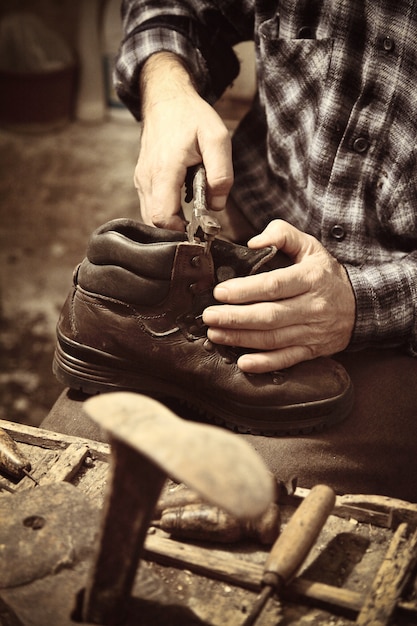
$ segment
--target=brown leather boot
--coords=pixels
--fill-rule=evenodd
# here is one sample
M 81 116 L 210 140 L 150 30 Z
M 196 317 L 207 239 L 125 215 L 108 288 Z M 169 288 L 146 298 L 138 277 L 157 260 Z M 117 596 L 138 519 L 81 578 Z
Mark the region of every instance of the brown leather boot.
M 63 308 L 57 327 L 57 343 L 53 368 L 58 379 L 66 385 L 89 394 L 117 390 L 132 390 L 158 398 L 174 398 L 196 408 L 214 422 L 239 432 L 269 435 L 307 433 L 344 419 L 351 409 L 353 397 L 351 381 L 343 367 L 331 359 L 321 358 L 299 364 L 283 371 L 251 375 L 243 373 L 236 365 L 238 350 L 214 344 L 208 340 L 202 318 L 203 309 L 215 302 L 212 293 L 215 284 L 233 276 L 243 276 L 289 264 L 273 246 L 257 251 L 216 239 L 207 254 L 204 244 L 190 244 L 182 233 L 152 228 L 131 220 L 119 219 L 107 223 L 92 234 L 86 257 L 74 273 L 74 286 Z

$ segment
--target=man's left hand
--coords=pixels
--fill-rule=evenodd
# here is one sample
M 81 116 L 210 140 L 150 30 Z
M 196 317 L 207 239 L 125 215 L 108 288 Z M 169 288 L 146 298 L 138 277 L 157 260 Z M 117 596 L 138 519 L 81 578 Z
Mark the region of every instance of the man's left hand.
M 334 257 L 330 255 L 317 239 L 300 231 L 283 220 L 273 220 L 262 233 L 248 241 L 249 248 L 261 248 L 272 244 L 288 255 L 294 264 L 288 267 L 245 277 L 232 279 L 221 283 L 214 288 L 214 296 L 223 305 L 209 307 L 204 311 L 203 320 L 209 326 L 208 338 L 215 343 L 242 347 L 254 350 L 241 356 L 238 361 L 239 368 L 249 373 L 260 373 L 287 368 L 299 362 L 336 353 L 346 348 L 349 342 L 355 322 L 355 297 L 345 269 Z

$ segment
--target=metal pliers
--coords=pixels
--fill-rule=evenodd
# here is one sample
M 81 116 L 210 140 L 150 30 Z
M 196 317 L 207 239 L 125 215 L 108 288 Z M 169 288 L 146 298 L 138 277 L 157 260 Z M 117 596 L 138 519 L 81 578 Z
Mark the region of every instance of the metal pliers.
M 211 214 L 207 208 L 206 189 L 207 185 L 206 172 L 202 163 L 194 168 L 190 169 L 187 176 L 186 186 L 187 190 L 186 200 L 190 201 L 192 196 L 193 202 L 193 206 L 190 221 L 187 226 L 188 241 L 195 244 L 204 242 L 205 246 L 205 254 L 209 253 L 212 241 L 221 230 L 221 226 L 218 220 Z M 192 179 L 192 184 L 189 183 Z

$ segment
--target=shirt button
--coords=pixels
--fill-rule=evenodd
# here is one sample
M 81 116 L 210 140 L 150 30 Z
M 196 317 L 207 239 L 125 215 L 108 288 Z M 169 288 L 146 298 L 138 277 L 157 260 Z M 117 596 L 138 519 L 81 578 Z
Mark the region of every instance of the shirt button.
M 313 34 L 312 29 L 308 26 L 302 26 L 299 30 L 298 29 L 297 38 L 302 39 L 313 39 Z
M 355 139 L 353 143 L 353 150 L 359 153 L 363 153 L 366 152 L 370 144 L 369 140 L 367 138 L 363 137 L 359 137 Z
M 392 52 L 394 49 L 395 45 L 393 39 L 387 36 L 383 39 L 382 44 L 384 51 L 388 52 Z
M 343 226 L 338 224 L 334 224 L 330 230 L 330 233 L 331 237 L 337 241 L 341 241 L 345 238 L 346 234 L 345 230 Z

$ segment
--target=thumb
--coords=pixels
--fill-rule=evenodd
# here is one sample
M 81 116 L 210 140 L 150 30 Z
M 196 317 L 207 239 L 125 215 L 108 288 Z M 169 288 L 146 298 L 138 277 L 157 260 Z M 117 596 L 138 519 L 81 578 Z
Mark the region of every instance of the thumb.
M 248 247 L 256 249 L 272 245 L 284 252 L 293 259 L 296 259 L 302 255 L 313 252 L 315 239 L 311 236 L 301 231 L 287 222 L 279 219 L 271 221 L 266 227 L 263 232 L 250 239 L 248 243 Z

